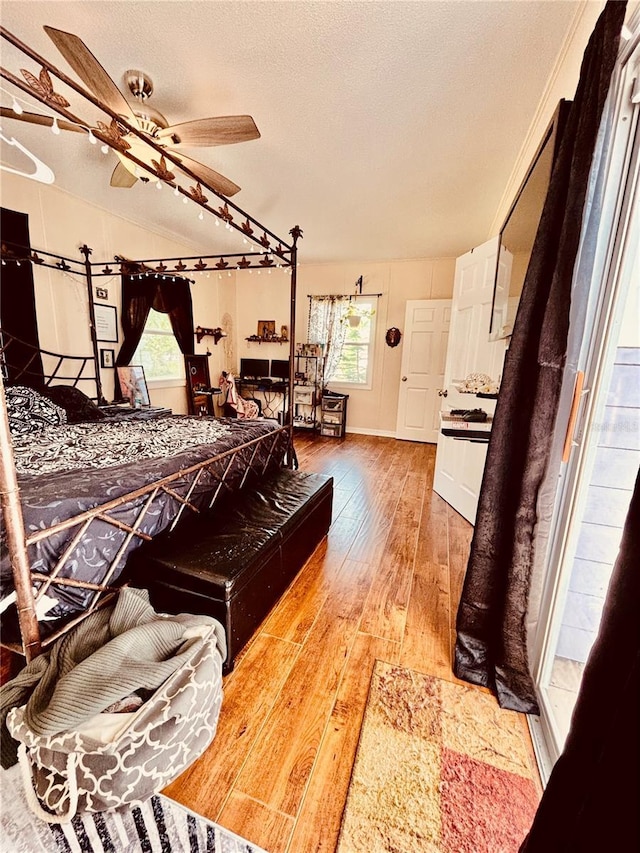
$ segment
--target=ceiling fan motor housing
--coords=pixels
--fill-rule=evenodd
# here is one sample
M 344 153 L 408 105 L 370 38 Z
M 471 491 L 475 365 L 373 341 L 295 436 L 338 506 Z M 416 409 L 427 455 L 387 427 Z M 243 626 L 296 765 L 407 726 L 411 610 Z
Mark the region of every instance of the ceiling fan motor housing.
M 154 89 L 152 79 L 146 74 L 139 70 L 127 70 L 124 75 L 124 81 L 135 98 L 144 101 L 148 99 L 153 93 Z

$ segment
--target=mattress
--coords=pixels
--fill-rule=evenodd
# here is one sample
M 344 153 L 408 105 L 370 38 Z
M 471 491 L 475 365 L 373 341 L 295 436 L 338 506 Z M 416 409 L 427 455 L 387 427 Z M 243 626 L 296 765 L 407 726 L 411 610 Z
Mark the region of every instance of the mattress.
M 171 525 L 182 505 L 176 494 L 197 507 L 208 506 L 216 491 L 222 496 L 283 464 L 288 444 L 286 430 L 269 440 L 269 435 L 280 427 L 271 419 L 246 420 L 173 416 L 152 420 L 116 419 L 46 428 L 35 435 L 12 439 L 27 537 L 102 504 L 144 489 L 163 478 L 264 436 L 266 440 L 212 463 L 192 489 L 193 475 L 186 474 L 170 483 L 171 493 L 160 489 L 150 501 L 149 494 L 132 495 L 108 514 L 123 525 L 132 525 L 148 503 L 137 529 L 152 537 Z M 108 582 L 114 585 L 122 575 L 129 554 L 142 543 L 141 538 L 96 517 L 74 545 L 73 539 L 80 526 L 65 529 L 29 546 L 28 553 L 31 571 L 49 575 L 67 549 L 73 546 L 59 576 L 95 584 L 104 582 L 114 558 L 119 557 Z M 95 593 L 85 589 L 52 585 L 47 592 L 46 613 L 40 608 L 38 616 L 54 624 L 84 610 Z M 4 600 L 13 592 L 13 580 L 2 528 L 0 572 L 0 597 Z M 245 476 L 250 461 L 252 474 Z M 3 633 L 8 623 L 3 615 Z

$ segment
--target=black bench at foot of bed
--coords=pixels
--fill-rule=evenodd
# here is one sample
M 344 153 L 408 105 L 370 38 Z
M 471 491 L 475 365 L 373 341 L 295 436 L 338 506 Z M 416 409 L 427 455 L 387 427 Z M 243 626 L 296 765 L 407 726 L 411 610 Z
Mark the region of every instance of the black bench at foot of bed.
M 152 604 L 159 612 L 206 614 L 218 619 L 225 627 L 228 649 L 224 672 L 231 672 L 236 657 L 327 532 L 331 522 L 333 490 L 333 479 L 327 476 L 283 469 L 241 492 L 225 506 L 221 502 L 212 514 L 193 517 L 169 535 L 160 537 L 137 550 L 131 563 L 132 584 L 149 589 Z

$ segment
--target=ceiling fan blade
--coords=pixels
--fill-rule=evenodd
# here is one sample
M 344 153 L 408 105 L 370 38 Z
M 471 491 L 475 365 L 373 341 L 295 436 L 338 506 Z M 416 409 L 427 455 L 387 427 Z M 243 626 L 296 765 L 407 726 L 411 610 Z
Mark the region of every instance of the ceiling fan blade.
M 230 180 L 214 170 L 197 161 L 191 159 L 183 155 L 181 151 L 174 151 L 171 149 L 166 149 L 173 155 L 182 162 L 184 166 L 191 170 L 201 181 L 211 187 L 225 196 L 230 197 L 239 191 L 240 187 Z
M 0 107 L 0 117 L 7 118 L 48 127 L 52 127 L 53 123 L 53 117 L 24 111 L 18 115 L 12 108 L 4 107 Z M 67 130 L 80 133 L 86 133 L 85 129 L 71 122 L 61 119 L 57 120 L 58 127 L 62 130 Z
M 121 163 L 123 162 L 118 162 L 112 174 L 110 182 L 110 186 L 120 188 L 130 188 L 137 182 L 138 178 Z
M 71 67 L 94 95 L 112 110 L 121 115 L 129 122 L 137 127 L 137 121 L 132 109 L 112 79 L 87 47 L 78 36 L 44 25 L 44 30 Z
M 236 143 L 259 138 L 260 133 L 252 117 L 246 115 L 204 118 L 167 127 L 158 133 L 159 139 L 165 139 L 175 146 L 179 145 L 196 146 L 212 146 Z

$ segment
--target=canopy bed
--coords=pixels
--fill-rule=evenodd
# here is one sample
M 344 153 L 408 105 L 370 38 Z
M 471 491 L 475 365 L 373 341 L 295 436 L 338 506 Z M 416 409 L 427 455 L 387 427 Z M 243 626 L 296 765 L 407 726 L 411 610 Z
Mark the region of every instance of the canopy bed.
M 0 489 L 2 496 L 2 603 L 11 602 L 3 617 L 2 644 L 31 658 L 104 603 L 122 582 L 128 555 L 143 542 L 175 526 L 184 516 L 210 510 L 222 497 L 275 470 L 294 466 L 293 427 L 290 410 L 286 412 L 282 425 L 268 419 L 246 420 L 175 416 L 146 422 L 144 416 L 122 419 L 109 417 L 96 405 L 79 418 L 68 401 L 50 400 L 54 386 L 83 390 L 93 386 L 92 398 L 103 404 L 93 297 L 94 280 L 114 274 L 114 260 L 128 286 L 144 286 L 151 279 L 188 281 L 185 274 L 282 267 L 290 271 L 290 364 L 294 357 L 297 242 L 303 231 L 295 225 L 289 242 L 279 238 L 193 172 L 187 161 L 174 155 L 1 27 L 0 36 L 41 67 L 38 87 L 37 71 L 24 76 L 26 81 L 2 67 L 0 75 L 11 84 L 110 148 L 192 203 L 256 246 L 254 251 L 173 258 L 92 260 L 92 249 L 83 244 L 81 261 L 51 251 L 2 241 L 2 265 L 43 265 L 85 278 L 88 294 L 92 356 L 51 353 L 33 345 L 31 357 L 24 358 L 25 344 L 3 330 L 0 345 L 3 371 L 0 386 Z M 52 79 L 60 81 L 82 100 L 105 113 L 112 123 L 85 121 L 70 111 L 70 104 L 53 90 Z M 45 423 L 19 434 L 20 407 L 45 411 Z M 141 147 L 125 148 L 121 141 L 124 133 L 136 135 L 159 161 L 139 158 Z M 22 351 L 22 367 L 11 367 L 11 353 Z M 6 616 L 15 607 L 15 632 Z M 289 375 L 289 400 L 293 399 L 293 374 Z M 216 208 L 208 197 L 211 193 L 221 202 Z

